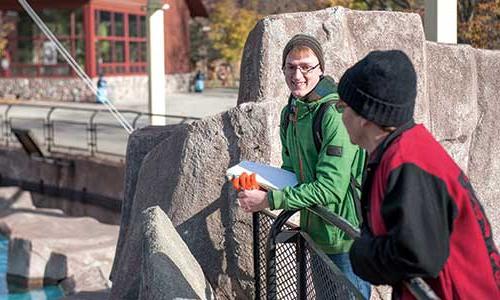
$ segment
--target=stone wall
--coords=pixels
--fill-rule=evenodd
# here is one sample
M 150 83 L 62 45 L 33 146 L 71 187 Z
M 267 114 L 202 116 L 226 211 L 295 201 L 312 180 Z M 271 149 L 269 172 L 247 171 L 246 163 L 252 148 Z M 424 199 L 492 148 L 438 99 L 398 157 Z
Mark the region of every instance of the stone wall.
M 75 78 L 0 78 L 0 98 L 3 97 L 37 100 L 79 102 L 95 102 L 95 97 L 82 80 Z M 108 83 L 108 98 L 114 103 L 147 103 L 148 99 L 148 81 L 147 76 L 110 76 L 105 78 Z M 190 72 L 183 74 L 166 74 L 166 93 L 181 92 L 188 92 L 190 88 L 193 76 Z M 93 78 L 93 83 L 96 87 L 97 78 Z
M 37 207 L 56 208 L 63 210 L 67 214 L 73 216 L 89 216 L 107 224 L 119 224 L 121 207 L 123 196 L 124 166 L 123 162 L 117 162 L 95 158 L 68 156 L 58 156 L 57 160 L 51 160 L 31 159 L 22 149 L 11 147 L 0 147 L 0 186 L 8 186 L 13 185 L 21 187 L 25 190 L 32 191 L 33 202 Z
M 155 141 L 147 154 L 140 142 L 147 135 L 133 134 L 126 154 L 135 157 L 138 152 L 140 157 L 127 165 L 126 185 L 132 187 L 125 194 L 124 212 L 113 272 L 113 287 L 111 299 L 135 299 L 139 289 L 138 276 L 132 272 L 140 267 L 142 234 L 132 225 L 137 223 L 142 211 L 157 204 L 165 211 L 201 266 L 219 298 L 252 298 L 251 231 L 251 219 L 233 204 L 235 196 L 224 179 L 226 168 L 244 159 L 280 165 L 280 147 L 278 133 L 279 112 L 287 100 L 287 89 L 281 70 L 281 52 L 287 41 L 296 33 L 306 33 L 316 36 L 323 43 L 326 56 L 326 72 L 338 80 L 345 70 L 373 49 L 400 49 L 406 52 L 414 62 L 418 74 L 417 121 L 424 123 L 470 176 L 489 217 L 498 243 L 500 220 L 495 208 L 500 198 L 500 158 L 499 126 L 494 121 L 500 113 L 500 78 L 497 73 L 500 68 L 500 52 L 475 49 L 468 46 L 438 44 L 425 41 L 421 21 L 419 15 L 388 12 L 359 12 L 337 7 L 320 11 L 270 16 L 260 21 L 248 37 L 243 56 L 238 107 L 224 113 L 166 132 L 163 136 L 155 133 L 150 136 Z M 388 298 L 377 291 L 379 298 Z
M 92 93 L 80 79 L 72 78 L 0 78 L 0 97 L 14 97 L 22 99 L 44 100 L 59 101 L 86 102 L 94 99 Z

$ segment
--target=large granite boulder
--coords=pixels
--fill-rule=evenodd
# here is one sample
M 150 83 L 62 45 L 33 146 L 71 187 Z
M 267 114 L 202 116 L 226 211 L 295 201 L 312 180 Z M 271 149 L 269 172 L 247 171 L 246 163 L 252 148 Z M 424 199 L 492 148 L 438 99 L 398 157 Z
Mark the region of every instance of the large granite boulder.
M 117 242 L 118 226 L 102 224 L 91 218 L 86 217 L 80 218 L 67 217 L 60 210 L 50 209 L 41 209 L 33 206 L 29 192 L 24 192 L 16 188 L 0 188 L 0 233 L 9 239 L 9 245 L 7 277 L 9 281 L 22 287 L 31 288 L 40 287 L 44 285 L 61 283 L 66 294 L 70 294 L 85 291 L 96 291 L 110 288 L 110 283 L 108 278 L 114 257 L 114 248 Z
M 139 299 L 149 300 L 158 299 L 162 300 L 177 299 L 214 299 L 213 291 L 207 281 L 199 264 L 193 256 L 165 213 L 157 206 L 146 209 L 144 212 L 143 210 L 142 223 L 144 234 L 140 293 L 139 294 Z
M 122 223 L 121 221 L 119 236 L 127 236 L 127 232 L 130 224 L 127 220 L 129 220 L 132 213 L 132 205 L 137 182 L 139 175 L 138 169 L 142 163 L 143 159 L 151 150 L 177 130 L 181 130 L 187 125 L 171 125 L 166 127 L 152 126 L 135 131 L 134 131 L 128 142 L 127 149 L 135 149 L 132 151 L 127 151 L 126 161 L 127 163 L 127 167 L 125 171 L 124 198 L 122 204 L 121 215 Z M 113 265 L 113 270 L 115 269 L 115 265 L 120 261 L 120 256 L 123 252 L 117 251 Z M 118 241 L 117 249 L 121 249 L 125 239 L 121 238 Z M 113 281 L 112 273 L 110 279 Z
M 138 159 L 135 164 L 126 166 L 132 170 L 127 173 L 126 186 L 138 174 L 134 196 L 129 198 L 130 216 L 122 219 L 122 225 L 129 229 L 121 232 L 117 249 L 117 257 L 112 274 L 113 283 L 111 299 L 138 299 L 140 287 L 140 277 L 137 271 L 141 265 L 141 258 L 144 254 L 142 247 L 144 234 L 140 227 L 141 213 L 146 208 L 158 205 L 168 216 L 200 265 L 213 288 L 217 297 L 223 299 L 246 298 L 253 293 L 253 273 L 251 216 L 242 212 L 236 205 L 234 192 L 224 177 L 226 169 L 243 159 L 270 162 L 271 155 L 279 151 L 275 140 L 279 139 L 275 134 L 279 119 L 277 103 L 268 101 L 260 104 L 245 104 L 221 114 L 203 120 L 173 131 L 144 157 L 141 164 Z M 132 152 L 142 150 L 138 148 L 128 148 L 129 156 L 136 156 Z M 132 144 L 135 138 L 142 136 L 140 131 L 130 137 Z
M 479 115 L 477 97 L 477 74 L 474 50 L 470 45 L 451 45 L 426 42 L 427 74 L 427 94 L 429 98 L 430 127 L 428 127 L 437 139 L 453 157 L 463 170 L 467 173 L 468 167 L 469 151 L 473 132 L 475 131 Z
M 498 212 L 500 198 L 500 126 L 498 120 L 500 113 L 500 77 L 498 73 L 500 69 L 500 51 L 483 50 L 477 49 L 474 51 L 477 69 L 476 73 L 477 83 L 477 101 L 479 108 L 479 116 L 472 137 L 471 145 L 469 151 L 469 165 L 468 174 L 475 189 L 484 207 L 492 225 L 496 244 L 500 245 L 500 215 Z M 466 91 L 462 90 L 459 92 L 463 93 Z

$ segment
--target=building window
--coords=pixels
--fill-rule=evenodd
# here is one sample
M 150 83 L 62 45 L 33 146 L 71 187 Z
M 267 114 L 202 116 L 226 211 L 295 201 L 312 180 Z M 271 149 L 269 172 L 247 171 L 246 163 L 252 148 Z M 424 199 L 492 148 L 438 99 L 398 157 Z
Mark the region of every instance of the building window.
M 111 74 L 121 74 L 146 73 L 146 20 L 145 16 L 98 10 L 95 13 L 96 56 L 97 69 L 98 73 Z
M 3 73 L 6 76 L 71 76 L 73 72 L 67 63 L 57 50 L 54 44 L 49 40 L 44 35 L 28 15 L 24 12 L 2 11 L 2 16 L 9 22 L 14 23 L 15 29 L 8 35 L 8 44 L 6 54 L 10 60 L 9 69 Z M 66 49 L 76 60 L 82 68 L 85 64 L 85 45 L 83 29 L 83 14 L 82 9 L 45 9 L 38 12 L 38 14 L 52 32 Z

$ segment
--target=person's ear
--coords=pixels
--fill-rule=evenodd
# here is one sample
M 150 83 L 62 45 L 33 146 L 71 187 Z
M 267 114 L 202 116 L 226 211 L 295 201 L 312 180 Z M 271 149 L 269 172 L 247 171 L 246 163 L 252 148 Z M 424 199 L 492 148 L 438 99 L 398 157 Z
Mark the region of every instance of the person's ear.
M 369 126 L 371 122 L 367 120 L 362 117 L 359 117 L 360 126 L 361 128 L 365 128 Z

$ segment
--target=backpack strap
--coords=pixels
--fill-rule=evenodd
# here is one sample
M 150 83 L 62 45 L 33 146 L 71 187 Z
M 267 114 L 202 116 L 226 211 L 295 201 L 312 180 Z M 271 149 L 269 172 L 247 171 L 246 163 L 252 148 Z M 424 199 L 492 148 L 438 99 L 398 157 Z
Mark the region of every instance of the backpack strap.
M 339 100 L 330 100 L 321 104 L 317 112 L 313 118 L 313 127 L 312 125 L 314 143 L 317 151 L 319 153 L 321 149 L 322 141 L 323 143 L 322 127 L 322 123 L 326 110 L 331 106 Z
M 323 103 L 321 105 L 313 119 L 313 128 L 312 126 L 313 133 L 313 137 L 315 146 L 318 153 L 320 152 L 323 140 L 322 129 L 322 122 L 325 114 L 327 110 L 330 106 L 335 104 L 339 100 L 330 100 Z M 358 219 L 361 223 L 363 218 L 362 217 L 361 204 L 360 197 L 358 191 L 360 191 L 361 187 L 351 173 L 349 188 L 353 197 L 354 202 Z

